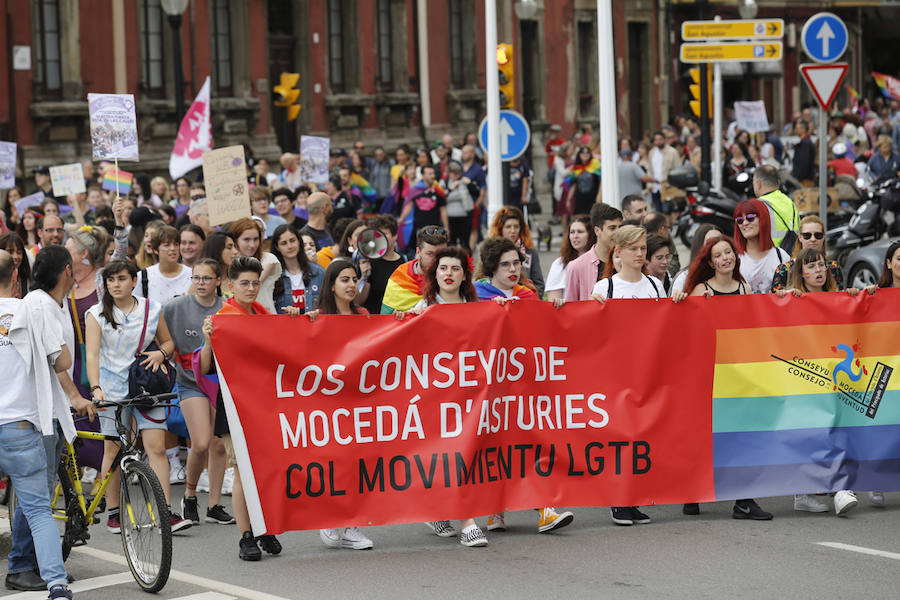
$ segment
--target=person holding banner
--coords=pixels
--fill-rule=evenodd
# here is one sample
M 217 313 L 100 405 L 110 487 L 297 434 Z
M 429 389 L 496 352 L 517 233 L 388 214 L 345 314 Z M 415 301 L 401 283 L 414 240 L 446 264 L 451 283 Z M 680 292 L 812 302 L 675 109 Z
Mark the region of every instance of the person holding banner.
M 289 225 L 280 225 L 275 230 L 272 237 L 272 253 L 279 261 L 282 267 L 282 276 L 276 281 L 274 290 L 276 310 L 279 314 L 286 314 L 286 307 L 295 307 L 302 313 L 311 308 L 317 306 L 319 293 L 322 288 L 325 271 L 320 265 L 311 262 L 301 248 L 301 243 L 296 229 Z
M 876 286 L 879 288 L 900 288 L 900 242 L 894 241 L 888 248 L 886 252 L 882 274 Z M 875 287 L 871 287 L 868 292 L 874 293 Z
M 235 470 L 235 474 L 232 495 L 232 507 L 240 536 L 239 543 L 239 559 L 249 561 L 259 561 L 262 555 L 260 548 L 273 555 L 279 554 L 283 547 L 274 535 L 254 536 L 251 529 L 250 520 L 229 426 L 225 412 L 222 394 L 220 389 L 217 393 L 214 428 L 213 434 L 222 439 L 228 457 Z M 261 277 L 263 267 L 259 260 L 251 256 L 237 256 L 228 267 L 227 276 L 232 297 L 226 300 L 217 314 L 265 315 L 270 313 L 257 299 L 261 286 Z M 213 330 L 213 323 L 211 315 L 204 318 L 202 330 L 204 341 L 199 353 L 199 373 L 207 374 L 214 372 L 213 352 L 211 341 Z
M 534 300 L 538 299 L 532 287 L 520 284 L 524 278 L 519 250 L 514 243 L 505 237 L 492 237 L 482 242 L 476 276 L 482 276 L 474 284 L 480 301 L 492 300 L 501 305 L 510 300 Z M 558 513 L 553 506 L 540 509 L 535 509 L 539 511 L 538 532 L 545 533 L 567 526 L 575 519 L 571 512 Z M 487 525 L 488 531 L 505 531 L 504 513 L 496 513 L 489 516 Z M 560 298 L 553 301 L 555 308 L 559 308 L 566 302 Z
M 233 222 L 229 231 L 235 240 L 237 249 L 242 256 L 255 258 L 264 266 L 260 278 L 262 287 L 258 293 L 260 303 L 270 313 L 275 313 L 274 294 L 274 282 L 282 275 L 282 268 L 276 257 L 268 252 L 262 252 L 261 243 L 264 226 L 253 219 L 248 217 L 244 217 Z
M 490 237 L 505 237 L 514 243 L 520 252 L 524 270 L 528 280 L 533 284 L 539 298 L 543 296 L 545 284 L 538 251 L 534 247 L 531 233 L 521 210 L 514 206 L 504 206 L 497 213 L 491 225 Z
M 771 234 L 771 224 L 769 210 L 763 202 L 757 199 L 748 199 L 737 204 L 734 215 L 735 220 L 734 239 L 740 255 L 740 273 L 749 285 L 752 293 L 769 293 L 772 289 L 775 272 L 779 265 L 788 261 L 789 255 L 783 250 L 774 245 Z
M 826 254 L 826 243 L 824 223 L 817 215 L 808 215 L 800 220 L 799 231 L 799 244 L 795 249 L 795 257 L 800 251 L 810 248 L 820 250 Z M 794 258 L 788 262 L 777 266 L 773 280 L 772 290 L 777 291 L 787 288 L 792 278 Z M 839 290 L 844 289 L 844 280 L 842 270 L 836 261 L 830 261 L 828 268 Z
M 397 267 L 387 282 L 382 302 L 381 314 L 392 314 L 396 311 L 406 311 L 416 305 L 423 297 L 424 277 L 434 263 L 434 258 L 437 252 L 448 245 L 448 231 L 442 227 L 430 226 L 421 229 L 416 236 L 416 248 L 415 259 L 404 263 Z

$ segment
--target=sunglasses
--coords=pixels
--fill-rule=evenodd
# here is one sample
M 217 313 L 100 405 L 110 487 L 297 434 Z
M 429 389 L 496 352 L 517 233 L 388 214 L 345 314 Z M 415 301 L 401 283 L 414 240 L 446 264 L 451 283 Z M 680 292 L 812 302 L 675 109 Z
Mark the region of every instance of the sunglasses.
M 421 232 L 426 235 L 436 235 L 443 236 L 448 235 L 446 231 L 443 227 L 437 226 L 428 226 L 421 229 Z
M 740 226 L 746 221 L 748 223 L 752 223 L 757 219 L 757 214 L 753 213 L 749 213 L 745 215 L 737 217 L 735 220 L 736 224 Z
M 803 232 L 799 235 L 805 240 L 809 240 L 814 237 L 817 240 L 822 240 L 824 237 L 824 232 Z

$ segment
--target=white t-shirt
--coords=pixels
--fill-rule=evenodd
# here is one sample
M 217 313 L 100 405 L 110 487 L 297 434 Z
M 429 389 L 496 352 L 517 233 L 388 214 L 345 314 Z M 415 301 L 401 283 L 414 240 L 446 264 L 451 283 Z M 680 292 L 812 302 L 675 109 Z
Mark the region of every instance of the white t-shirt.
M 605 298 L 609 298 L 608 294 L 609 286 L 609 279 L 612 279 L 613 289 L 612 299 L 656 299 L 661 297 L 665 297 L 665 291 L 663 283 L 655 277 L 643 275 L 638 282 L 629 282 L 621 278 L 620 274 L 616 274 L 609 278 L 602 279 L 595 284 L 592 293 L 600 295 Z
M 664 156 L 662 150 L 654 146 L 650 152 L 650 158 L 653 177 L 658 180 L 662 180 L 663 176 L 663 168 Z M 651 191 L 655 193 L 660 191 L 661 187 L 659 183 L 651 185 Z
M 790 257 L 786 252 L 774 246 L 758 261 L 754 260 L 746 253 L 740 255 L 740 272 L 749 285 L 752 293 L 771 293 L 774 275 L 778 265 L 787 262 Z
M 148 295 L 150 300 L 164 306 L 177 297 L 188 294 L 191 284 L 191 269 L 184 265 L 179 265 L 181 270 L 173 277 L 166 277 L 161 274 L 159 264 L 150 266 L 146 269 L 148 282 Z M 139 270 L 136 286 L 132 294 L 137 297 L 143 297 L 143 288 L 142 284 L 143 272 Z
M 0 387 L 0 425 L 27 419 L 40 429 L 40 422 L 36 398 L 36 387 L 32 377 L 28 374 L 26 364 L 8 337 L 8 332 L 12 326 L 13 316 L 24 308 L 22 300 L 15 298 L 0 298 L 0 379 L 3 383 Z
M 303 273 L 293 273 L 287 272 L 291 286 L 293 306 L 300 309 L 303 311 L 305 307 L 305 285 L 303 279 Z
M 552 263 L 545 282 L 545 291 L 547 292 L 557 290 L 565 291 L 565 274 L 567 265 L 564 265 L 562 261 L 562 257 L 558 257 Z

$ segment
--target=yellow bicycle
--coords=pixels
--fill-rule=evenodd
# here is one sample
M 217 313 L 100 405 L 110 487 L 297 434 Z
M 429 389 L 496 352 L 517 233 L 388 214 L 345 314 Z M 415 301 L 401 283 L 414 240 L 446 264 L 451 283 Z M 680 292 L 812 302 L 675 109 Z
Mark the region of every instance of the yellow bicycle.
M 152 469 L 141 460 L 135 437 L 129 435 L 130 428 L 121 423 L 120 417 L 123 409 L 129 406 L 144 408 L 173 406 L 165 403 L 178 396 L 170 393 L 155 395 L 146 394 L 126 400 L 97 404 L 97 408 L 115 408 L 116 436 L 86 431 L 77 431 L 77 438 L 84 439 L 119 442 L 121 446 L 109 470 L 104 476 L 95 497 L 88 503 L 82 484 L 75 446 L 67 442 L 59 464 L 58 481 L 50 502 L 54 517 L 60 523 L 63 558 L 67 559 L 73 547 L 87 544 L 90 539 L 89 527 L 101 521 L 96 514 L 110 481 L 111 476 L 117 468 L 121 469 L 119 498 L 122 546 L 130 569 L 137 583 L 144 591 L 155 593 L 164 588 L 169 576 L 172 557 L 172 534 L 167 505 L 161 484 Z M 16 501 L 15 494 L 11 490 L 8 503 L 10 526 L 12 527 Z

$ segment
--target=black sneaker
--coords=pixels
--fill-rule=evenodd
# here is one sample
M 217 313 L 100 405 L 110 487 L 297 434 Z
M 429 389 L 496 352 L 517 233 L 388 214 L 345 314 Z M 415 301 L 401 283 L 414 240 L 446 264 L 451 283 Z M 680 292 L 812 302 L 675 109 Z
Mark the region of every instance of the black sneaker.
M 69 590 L 67 586 L 59 585 L 55 585 L 49 589 L 49 594 L 48 599 L 53 600 L 73 600 L 73 593 Z
M 225 524 L 226 525 L 235 523 L 235 518 L 227 513 L 223 505 L 215 505 L 207 509 L 206 514 L 206 522 L 211 523 Z
M 198 502 L 196 497 L 182 497 L 181 506 L 184 517 L 184 519 L 195 525 L 199 525 L 200 524 L 198 508 Z
M 274 535 L 264 535 L 256 538 L 260 548 L 261 548 L 271 555 L 277 555 L 282 551 L 282 547 L 280 543 Z
M 691 515 L 691 516 L 700 514 L 700 510 L 699 503 L 685 503 L 683 506 L 683 514 L 686 515 Z
M 247 561 L 257 561 L 261 560 L 262 553 L 255 539 L 250 531 L 245 531 L 239 541 L 239 559 Z
M 634 524 L 648 524 L 652 522 L 649 516 L 643 513 L 636 507 L 630 507 L 629 509 L 631 513 Z
M 634 519 L 630 507 L 612 507 L 610 508 L 612 520 L 616 525 L 629 526 L 634 524 Z
M 763 511 L 753 499 L 736 500 L 733 509 L 733 518 L 744 520 L 748 519 L 753 520 L 769 520 L 773 519 L 773 515 L 769 512 Z

